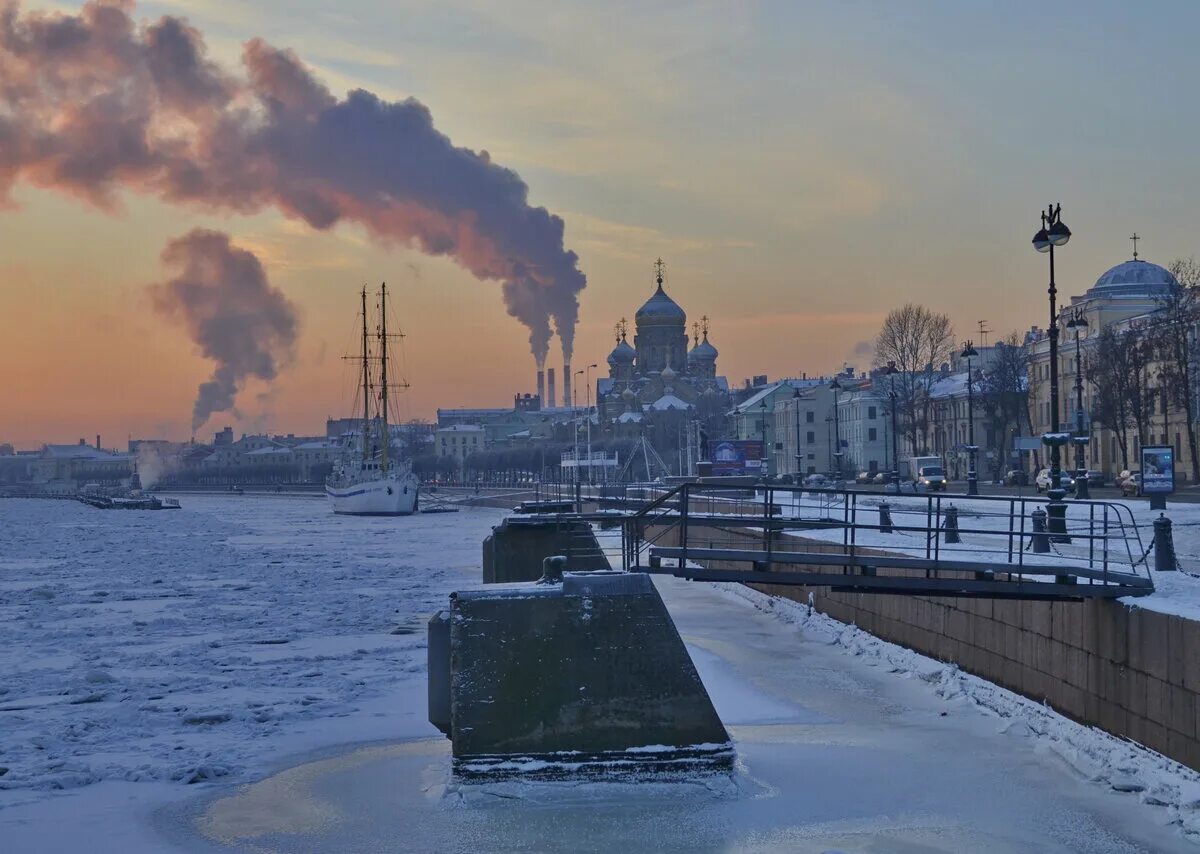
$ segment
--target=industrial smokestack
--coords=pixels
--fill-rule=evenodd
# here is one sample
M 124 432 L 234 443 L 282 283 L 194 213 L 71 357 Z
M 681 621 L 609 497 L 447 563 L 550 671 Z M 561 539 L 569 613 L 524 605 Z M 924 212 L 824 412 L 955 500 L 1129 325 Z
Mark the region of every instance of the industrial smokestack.
M 95 447 L 97 450 L 101 450 L 101 439 L 100 434 L 96 434 Z
M 556 391 L 555 372 L 553 368 L 549 368 L 546 373 L 547 389 L 547 406 L 552 408 L 555 404 L 555 395 Z
M 543 407 L 548 407 L 550 403 L 546 400 L 545 393 L 545 375 L 543 370 L 539 369 L 537 372 L 537 395 L 539 399 L 539 405 Z
M 563 381 L 563 407 L 572 407 L 571 386 L 572 378 L 571 365 L 569 361 L 565 361 L 563 371 L 564 378 Z

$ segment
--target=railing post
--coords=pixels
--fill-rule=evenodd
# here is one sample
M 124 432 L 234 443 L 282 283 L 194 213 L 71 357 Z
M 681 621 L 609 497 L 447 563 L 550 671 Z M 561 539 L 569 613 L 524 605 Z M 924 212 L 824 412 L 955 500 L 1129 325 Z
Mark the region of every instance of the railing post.
M 1154 554 L 1154 568 L 1156 572 L 1172 572 L 1178 569 L 1173 543 L 1171 520 L 1161 513 L 1153 522 L 1154 536 L 1153 546 Z
M 944 527 L 946 544 L 957 544 L 961 543 L 961 539 L 958 526 L 958 508 L 952 503 L 946 510 Z
M 1035 553 L 1048 553 L 1050 549 L 1049 537 L 1046 531 L 1047 512 L 1039 507 L 1031 513 L 1032 527 L 1033 532 L 1031 536 L 1032 551 Z
M 893 533 L 893 525 L 890 513 L 890 505 L 884 500 L 879 506 L 879 531 L 882 533 Z

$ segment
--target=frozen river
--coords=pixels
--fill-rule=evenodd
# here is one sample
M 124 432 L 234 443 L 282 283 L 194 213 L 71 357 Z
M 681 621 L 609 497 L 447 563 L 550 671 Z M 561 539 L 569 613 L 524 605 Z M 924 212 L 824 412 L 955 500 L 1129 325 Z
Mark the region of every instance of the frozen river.
M 801 628 L 725 590 L 661 578 L 659 587 L 737 744 L 740 766 L 733 776 L 638 786 L 589 784 L 457 786 L 447 776 L 448 743 L 425 722 L 424 622 L 451 590 L 478 583 L 479 542 L 501 513 L 485 510 L 393 520 L 334 518 L 317 499 L 186 497 L 180 513 L 108 513 L 65 502 L 0 501 L 0 768 L 0 849 L 18 851 L 761 851 L 956 852 L 1197 850 L 1183 835 L 1191 814 L 1144 802 L 1161 786 L 1198 787 L 1187 774 L 1170 776 L 1161 760 L 1037 711 L 982 683 L 971 690 L 949 669 L 883 644 L 853 641 L 838 627 L 814 618 Z M 1081 760 L 1080 743 L 1118 756 L 1138 792 L 1114 792 L 1111 769 Z

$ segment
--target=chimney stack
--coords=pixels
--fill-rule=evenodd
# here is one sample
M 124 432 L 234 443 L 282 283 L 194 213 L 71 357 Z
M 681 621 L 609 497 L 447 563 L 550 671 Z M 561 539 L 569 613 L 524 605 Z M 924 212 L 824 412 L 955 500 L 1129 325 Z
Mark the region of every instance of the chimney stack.
M 544 407 L 549 406 L 545 396 L 545 375 L 543 370 L 539 368 L 537 372 L 537 394 L 540 402 L 540 406 Z
M 549 368 L 546 373 L 547 391 L 546 407 L 554 407 L 556 404 L 556 391 L 555 372 L 554 368 Z
M 95 446 L 97 450 L 101 450 L 101 439 L 100 434 L 96 434 Z
M 571 387 L 572 377 L 570 362 L 564 362 L 563 373 L 563 407 L 572 407 Z

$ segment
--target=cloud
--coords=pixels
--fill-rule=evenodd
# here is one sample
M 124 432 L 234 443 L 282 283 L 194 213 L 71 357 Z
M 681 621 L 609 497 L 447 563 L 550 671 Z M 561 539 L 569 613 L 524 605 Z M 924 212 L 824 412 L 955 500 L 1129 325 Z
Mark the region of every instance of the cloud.
M 434 125 L 430 110 L 417 100 L 389 101 L 359 88 L 337 99 L 294 54 L 253 38 L 243 46 L 241 73 L 234 73 L 209 59 L 202 34 L 180 18 L 166 16 L 144 25 L 134 23 L 130 0 L 92 0 L 77 15 L 19 11 L 17 4 L 0 2 L 0 204 L 11 201 L 11 190 L 19 181 L 72 194 L 104 210 L 118 210 L 121 191 L 129 190 L 205 211 L 251 213 L 271 207 L 320 231 L 345 221 L 362 224 L 377 242 L 413 246 L 428 254 L 449 256 L 479 279 L 499 281 L 508 312 L 529 329 L 531 351 L 544 362 L 554 327 L 568 360 L 573 350 L 579 292 L 587 285 L 576 255 L 563 246 L 563 219 L 528 203 L 528 187 L 515 172 L 493 162 L 488 152 L 456 147 Z
M 293 357 L 298 324 L 295 306 L 277 289 L 271 286 L 257 256 L 232 244 L 227 233 L 198 229 L 170 242 L 162 253 L 163 264 L 178 271 L 172 279 L 151 286 L 151 295 L 157 312 L 182 324 L 205 357 L 215 362 L 211 378 L 199 386 L 193 410 L 192 431 L 198 430 L 213 413 L 233 410 L 237 395 L 249 378 L 272 380 Z

